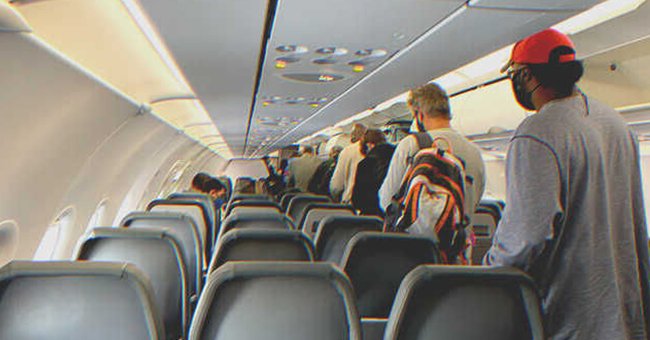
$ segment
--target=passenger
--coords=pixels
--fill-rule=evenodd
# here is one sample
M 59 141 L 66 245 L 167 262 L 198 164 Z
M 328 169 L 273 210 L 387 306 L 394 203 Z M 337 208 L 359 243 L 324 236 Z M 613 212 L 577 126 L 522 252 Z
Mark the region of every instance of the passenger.
M 352 203 L 355 209 L 359 210 L 364 215 L 384 216 L 379 204 L 378 191 L 386 176 L 387 171 L 395 149 L 393 145 L 387 143 L 384 133 L 379 130 L 372 129 L 367 131 L 361 141 L 361 152 L 365 157 L 357 166 L 352 197 Z
M 339 156 L 343 149 L 340 145 L 335 145 L 330 149 L 329 158 L 325 161 L 321 163 L 317 169 L 314 175 L 310 181 L 308 188 L 309 191 L 316 194 L 330 196 L 330 192 L 329 188 L 330 182 L 336 166 Z
M 248 194 L 255 194 L 256 184 L 254 179 L 249 177 L 241 177 L 236 179 L 234 191 L 235 193 Z
M 275 170 L 268 156 L 264 156 L 262 159 L 264 163 L 269 174 L 265 182 L 266 186 L 266 191 L 270 194 L 275 197 L 279 197 L 281 193 L 285 190 L 286 184 L 283 176 L 279 172 Z
M 203 186 L 206 181 L 212 178 L 209 174 L 202 172 L 198 172 L 193 178 L 191 184 L 191 191 L 198 192 L 204 192 L 204 190 Z
M 510 143 L 507 160 L 507 206 L 485 260 L 488 265 L 520 267 L 531 275 L 541 290 L 546 334 L 549 339 L 629 339 L 648 339 L 649 302 L 648 297 L 648 241 L 644 211 L 638 144 L 622 117 L 614 110 L 582 93 L 575 85 L 583 73 L 582 63 L 577 60 L 573 44 L 567 36 L 549 28 L 515 44 L 507 67 L 516 99 L 522 107 L 539 112 L 524 120 L 517 129 Z
M 462 135 L 451 128 L 450 123 L 452 117 L 446 92 L 436 84 L 430 83 L 410 91 L 407 103 L 414 116 L 414 120 L 420 132 L 427 132 L 433 139 L 442 138 L 449 143 L 454 155 L 464 161 L 467 178 L 465 190 L 465 211 L 471 222 L 471 217 L 476 209 L 485 187 L 485 168 L 479 148 Z M 419 150 L 417 139 L 412 135 L 403 139 L 396 148 L 385 179 L 379 191 L 379 196 L 381 207 L 385 211 L 400 188 L 410 162 Z
M 330 193 L 336 201 L 339 196 L 342 203 L 349 203 L 351 202 L 354 179 L 358 163 L 364 158 L 360 151 L 360 141 L 366 131 L 366 127 L 361 124 L 355 124 L 351 133 L 351 143 L 353 143 L 342 150 L 330 183 Z
M 294 186 L 303 191 L 307 191 L 309 183 L 315 172 L 318 167 L 322 162 L 314 153 L 313 147 L 309 146 L 303 146 L 302 148 L 300 157 L 291 159 L 287 169 L 289 179 L 290 177 L 289 183 L 294 183 Z
M 227 191 L 225 185 L 216 178 L 210 178 L 203 184 L 204 192 L 210 196 L 213 200 L 215 209 L 218 211 L 225 202 Z

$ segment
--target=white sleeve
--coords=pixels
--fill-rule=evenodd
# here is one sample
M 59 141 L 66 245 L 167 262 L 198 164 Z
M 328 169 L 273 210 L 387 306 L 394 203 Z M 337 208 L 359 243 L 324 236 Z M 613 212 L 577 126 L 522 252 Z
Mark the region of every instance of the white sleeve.
M 333 196 L 337 196 L 339 194 L 343 191 L 345 187 L 346 175 L 348 173 L 348 169 L 350 161 L 349 152 L 347 152 L 348 148 L 345 148 L 341 153 L 338 160 L 330 182 L 330 191 Z
M 417 152 L 417 143 L 414 138 L 408 137 L 400 142 L 396 148 L 390 163 L 388 171 L 383 183 L 379 191 L 379 197 L 381 208 L 385 211 L 390 204 L 393 196 L 399 191 L 401 185 L 408 166 L 408 158 Z

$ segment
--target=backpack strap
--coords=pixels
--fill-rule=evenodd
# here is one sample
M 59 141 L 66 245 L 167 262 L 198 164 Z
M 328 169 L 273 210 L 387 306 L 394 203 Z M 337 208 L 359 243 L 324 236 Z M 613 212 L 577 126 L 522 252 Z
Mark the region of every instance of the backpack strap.
M 434 142 L 433 138 L 426 132 L 419 132 L 419 133 L 412 135 L 415 137 L 418 148 L 414 153 L 414 154 L 408 157 L 407 160 L 407 166 L 410 168 L 413 163 L 415 156 L 417 152 L 423 149 L 432 147 L 432 146 Z
M 415 133 L 415 137 L 418 145 L 418 150 L 429 148 L 433 145 L 434 141 L 434 140 L 429 133 L 425 132 L 420 132 L 416 134 Z

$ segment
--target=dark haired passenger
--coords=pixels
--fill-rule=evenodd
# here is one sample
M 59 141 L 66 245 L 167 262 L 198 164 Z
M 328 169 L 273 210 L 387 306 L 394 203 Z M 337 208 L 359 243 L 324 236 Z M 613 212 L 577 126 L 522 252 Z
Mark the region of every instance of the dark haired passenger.
M 535 280 L 542 294 L 545 330 L 548 339 L 594 340 L 648 340 L 649 305 L 648 300 L 648 241 L 640 176 L 638 142 L 616 111 L 581 92 L 575 85 L 584 71 L 570 38 L 557 31 L 548 29 L 520 41 L 514 47 L 508 69 L 516 99 L 522 107 L 538 112 L 521 123 L 510 143 L 507 160 L 507 206 L 484 262 L 491 265 L 515 266 L 529 273 Z
M 371 129 L 366 131 L 361 140 L 360 147 L 361 154 L 365 157 L 357 166 L 352 197 L 352 203 L 355 209 L 360 211 L 364 215 L 384 216 L 379 204 L 378 191 L 386 176 L 395 148 L 393 145 L 387 143 L 385 136 L 381 130 Z
M 227 190 L 224 184 L 215 178 L 210 178 L 205 182 L 203 186 L 205 190 L 204 192 L 210 196 L 213 200 L 215 209 L 218 211 L 225 202 Z
M 204 188 L 203 187 L 204 183 L 212 178 L 209 174 L 202 172 L 198 172 L 193 178 L 191 184 L 191 190 L 197 192 L 205 192 Z

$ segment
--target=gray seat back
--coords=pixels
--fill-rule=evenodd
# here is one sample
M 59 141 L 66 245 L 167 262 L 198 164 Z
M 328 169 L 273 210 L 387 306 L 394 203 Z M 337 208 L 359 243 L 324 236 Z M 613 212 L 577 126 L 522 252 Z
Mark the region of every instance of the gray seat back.
M 95 228 L 91 235 L 82 245 L 77 256 L 77 260 L 116 262 L 128 262 L 136 266 L 150 279 L 153 290 L 155 302 L 158 307 L 167 332 L 167 337 L 177 339 L 184 336 L 187 328 L 189 311 L 188 307 L 189 299 L 186 281 L 186 272 L 179 246 L 173 236 L 165 231 L 154 229 L 112 228 Z
M 246 207 L 262 208 L 273 209 L 280 212 L 280 206 L 276 203 L 269 200 L 249 199 L 251 200 L 241 200 L 229 203 L 227 208 L 225 212 L 225 216 L 230 215 L 233 211 L 235 209 Z
M 312 203 L 323 202 L 332 202 L 327 196 L 308 194 L 296 194 L 290 201 L 288 207 L 286 211 L 286 215 L 292 219 L 297 226 L 300 222 L 304 213 L 304 211 L 308 204 Z
M 242 213 L 242 212 L 247 213 L 280 213 L 279 209 L 277 207 L 271 206 L 237 206 L 233 208 L 228 216 L 231 214 Z
M 345 275 L 332 265 L 323 263 L 287 262 L 282 263 L 268 262 L 232 262 L 223 265 L 210 276 L 200 300 L 190 331 L 190 340 L 234 339 L 241 340 L 265 339 L 270 340 L 302 339 L 319 340 L 346 339 L 361 339 L 361 332 L 351 286 Z
M 439 252 L 434 241 L 426 237 L 397 233 L 367 232 L 358 232 L 348 243 L 340 266 L 348 276 L 354 288 L 357 299 L 357 307 L 362 318 L 387 318 L 399 286 L 402 280 L 408 273 L 419 265 L 440 263 Z
M 164 328 L 154 304 L 149 283 L 142 273 L 132 265 L 121 263 L 38 262 L 15 261 L 6 265 L 0 269 L 0 339 L 41 340 L 83 340 L 87 339 L 104 340 L 122 339 L 127 340 L 156 339 L 164 339 Z
M 315 208 L 309 210 L 306 214 L 301 229 L 303 232 L 312 238 L 314 238 L 319 224 L 323 219 L 329 216 L 356 216 L 353 210 L 345 208 Z
M 209 274 L 228 261 L 313 261 L 313 246 L 311 241 L 302 233 L 298 231 L 276 229 L 235 229 L 224 234 L 217 247 L 210 264 Z
M 283 212 L 286 212 L 290 202 L 293 198 L 295 196 L 301 193 L 299 192 L 301 191 L 296 191 L 292 192 L 288 192 L 284 194 L 283 195 L 280 201 L 280 204 Z
M 168 198 L 170 200 L 182 201 L 187 200 L 192 200 L 201 202 L 207 209 L 209 215 L 210 225 L 212 229 L 217 223 L 217 213 L 215 209 L 214 202 L 211 196 L 202 193 L 188 192 L 177 192 L 169 195 Z
M 120 225 L 124 227 L 140 229 L 142 228 L 149 229 L 154 228 L 163 230 L 165 229 L 178 241 L 183 257 L 184 263 L 186 267 L 188 279 L 188 285 L 190 296 L 196 296 L 197 300 L 203 285 L 202 278 L 203 268 L 207 268 L 207 264 L 204 263 L 204 259 L 197 227 L 192 218 L 186 215 L 178 213 L 160 212 L 133 212 L 126 216 L 122 221 Z
M 148 211 L 183 213 L 194 219 L 194 221 L 198 227 L 202 248 L 205 251 L 203 256 L 207 258 L 211 252 L 212 245 L 210 233 L 212 232 L 210 226 L 208 210 L 202 202 L 190 200 L 172 200 L 158 199 L 149 203 L 146 209 Z
M 304 207 L 300 221 L 295 222 L 301 231 L 305 227 L 307 216 L 311 211 L 317 209 L 321 210 L 326 209 L 339 210 L 348 210 L 354 214 L 355 212 L 353 205 L 346 204 L 327 202 L 310 202 Z M 313 220 L 312 225 L 313 232 L 315 232 L 317 225 L 313 225 Z
M 339 264 L 349 240 L 357 233 L 363 231 L 380 231 L 384 228 L 382 220 L 376 217 L 362 216 L 329 216 L 322 220 L 318 227 L 314 241 L 317 259 L 321 261 L 328 261 L 335 264 Z
M 417 268 L 407 275 L 400 287 L 386 327 L 385 339 L 416 340 L 430 339 L 451 340 L 459 339 L 468 340 L 543 340 L 543 333 L 539 300 L 531 279 L 518 270 L 507 268 L 444 266 L 425 266 Z
M 222 222 L 222 226 L 220 231 L 222 235 L 233 229 L 247 229 L 251 228 L 260 229 L 295 229 L 292 221 L 287 217 L 275 211 L 236 211 L 230 215 Z

